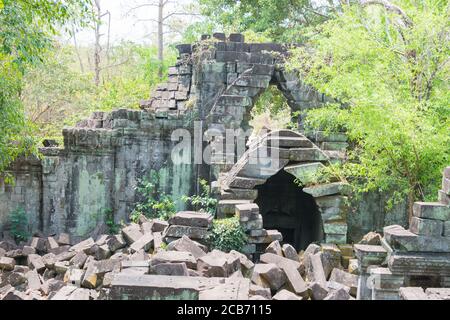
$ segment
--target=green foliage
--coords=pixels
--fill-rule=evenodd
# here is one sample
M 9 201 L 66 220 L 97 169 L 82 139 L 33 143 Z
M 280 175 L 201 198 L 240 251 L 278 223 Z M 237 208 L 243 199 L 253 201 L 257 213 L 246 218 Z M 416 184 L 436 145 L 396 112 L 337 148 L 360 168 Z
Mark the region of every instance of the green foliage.
M 62 143 L 62 127 L 67 126 L 72 126 L 77 122 L 87 117 L 94 111 L 109 111 L 119 108 L 138 108 L 140 100 L 147 98 L 151 89 L 159 83 L 158 71 L 160 63 L 157 58 L 157 48 L 125 42 L 111 48 L 110 56 L 110 64 L 115 66 L 104 70 L 100 86 L 95 86 L 92 72 L 81 72 L 74 48 L 69 46 L 62 46 L 56 43 L 53 49 L 46 53 L 44 62 L 30 69 L 24 79 L 23 101 L 28 119 L 37 125 L 39 137 L 55 139 Z M 173 64 L 176 57 L 174 50 L 168 49 L 163 67 L 165 74 L 169 65 Z M 79 48 L 80 55 L 85 58 L 92 48 Z M 83 65 L 88 65 L 86 60 Z
M 199 0 L 201 12 L 226 32 L 246 32 L 250 31 L 253 35 L 258 34 L 263 39 L 281 41 L 302 40 L 304 26 L 316 25 L 324 21 L 334 14 L 336 10 L 331 1 L 314 5 L 314 1 L 306 0 L 243 0 L 239 1 L 229 0 Z
M 9 218 L 10 230 L 12 235 L 15 239 L 17 241 L 25 241 L 29 239 L 30 235 L 30 233 L 28 229 L 28 218 L 24 208 L 16 208 L 18 209 L 12 211 L 9 216 Z
M 395 1 L 408 16 L 407 20 L 379 6 L 368 6 L 363 8 L 358 5 L 345 7 L 341 16 L 325 23 L 319 28 L 311 31 L 314 35 L 306 48 L 297 49 L 290 63 L 291 70 L 298 70 L 305 81 L 328 96 L 336 99 L 340 104 L 329 104 L 326 108 L 309 111 L 306 120 L 307 129 L 321 128 L 330 131 L 346 130 L 353 147 L 349 155 L 350 161 L 341 167 L 341 174 L 347 176 L 357 191 L 362 192 L 371 190 L 386 191 L 391 195 L 388 207 L 402 199 L 409 198 L 409 210 L 415 200 L 434 200 L 440 185 L 443 168 L 449 163 L 450 123 L 450 93 L 448 80 L 450 45 L 447 38 L 449 31 L 449 12 L 447 7 L 438 1 L 424 1 L 419 4 L 406 0 Z
M 163 192 L 157 192 L 156 186 L 155 182 L 159 180 L 158 174 L 152 173 L 139 180 L 138 185 L 136 189 L 142 199 L 137 204 L 130 216 L 131 221 L 136 222 L 138 221 L 140 216 L 143 215 L 149 218 L 156 218 L 164 220 L 167 220 L 176 213 L 176 208 L 175 203 L 171 197 Z
M 111 234 L 116 234 L 120 231 L 121 225 L 115 222 L 113 211 L 114 210 L 109 209 L 105 209 L 103 212 L 104 220 L 108 228 L 108 232 Z
M 201 191 L 201 195 L 187 196 L 183 196 L 182 199 L 184 202 L 188 203 L 197 211 L 202 211 L 207 212 L 211 214 L 215 214 L 217 203 L 217 199 L 211 197 L 210 188 L 208 181 L 204 180 L 200 180 Z
M 242 251 L 243 248 L 247 241 L 247 237 L 237 217 L 231 217 L 233 218 L 221 219 L 215 219 L 213 222 L 213 226 L 210 234 L 207 240 L 209 244 L 212 249 L 217 249 L 226 252 L 233 250 Z
M 76 0 L 69 3 L 65 1 L 41 0 L 3 0 L 0 12 L 0 138 L 0 174 L 16 158 L 20 155 L 35 152 L 35 142 L 32 136 L 33 128 L 24 116 L 23 106 L 20 99 L 23 87 L 22 77 L 28 68 L 39 63 L 47 49 L 51 46 L 51 39 L 64 24 L 70 21 L 85 24 L 89 19 L 89 0 Z

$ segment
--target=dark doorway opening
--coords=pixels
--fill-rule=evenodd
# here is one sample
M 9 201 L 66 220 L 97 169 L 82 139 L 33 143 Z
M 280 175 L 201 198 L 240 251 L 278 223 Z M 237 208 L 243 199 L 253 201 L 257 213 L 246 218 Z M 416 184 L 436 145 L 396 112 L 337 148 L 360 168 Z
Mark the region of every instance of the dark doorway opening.
M 323 239 L 322 222 L 320 213 L 313 197 L 303 191 L 299 186 L 294 183 L 295 178 L 284 170 L 280 170 L 277 174 L 268 179 L 265 184 L 257 187 L 258 191 L 258 197 L 255 202 L 258 204 L 262 215 L 265 229 L 278 229 L 283 235 L 283 242 L 291 244 L 298 250 L 304 250 L 309 244 Z

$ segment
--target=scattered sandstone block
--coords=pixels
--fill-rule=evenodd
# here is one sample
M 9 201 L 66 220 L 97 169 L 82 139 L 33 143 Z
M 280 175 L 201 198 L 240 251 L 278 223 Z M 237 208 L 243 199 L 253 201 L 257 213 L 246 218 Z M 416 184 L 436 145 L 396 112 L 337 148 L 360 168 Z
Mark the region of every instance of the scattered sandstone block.
M 135 242 L 139 240 L 143 235 L 140 230 L 140 229 L 139 225 L 135 224 L 130 224 L 130 225 L 122 229 L 122 234 L 126 242 L 130 245 Z
M 278 291 L 286 282 L 286 274 L 276 265 L 271 263 L 269 264 L 256 264 L 254 268 L 252 279 L 258 277 L 262 277 L 272 290 Z M 254 281 L 257 282 L 259 281 Z
M 167 246 L 167 250 L 171 250 L 189 252 L 197 259 L 205 255 L 206 255 L 206 253 L 204 249 L 205 247 L 187 237 L 188 236 L 183 235 L 180 239 L 177 240 L 172 242 Z
M 196 269 L 197 265 L 197 262 L 194 256 L 189 252 L 167 251 L 162 251 L 157 253 L 152 257 L 151 261 L 151 265 L 153 266 L 162 263 L 182 263 L 184 262 L 188 268 L 192 269 Z
M 288 244 L 284 244 L 282 247 L 283 256 L 287 258 L 288 259 L 295 261 L 300 262 L 298 254 L 296 250 L 292 245 Z
M 5 257 L 1 257 L 0 260 L 0 269 L 1 269 L 5 271 L 12 271 L 14 268 L 16 263 L 14 259 L 13 258 Z
M 195 227 L 206 228 L 211 228 L 212 224 L 213 217 L 210 215 L 205 213 L 190 211 L 183 211 L 178 213 L 172 217 L 168 221 L 170 225 L 175 225 Z
M 303 300 L 303 298 L 287 290 L 283 289 L 273 296 L 272 300 Z
M 40 273 L 41 271 L 42 273 L 45 269 L 46 268 L 43 260 L 42 257 L 36 254 L 32 254 L 28 256 L 27 263 L 30 268 L 35 270 Z
M 283 256 L 283 254 L 281 246 L 279 241 L 277 240 L 272 242 L 267 246 L 267 247 L 265 251 L 266 253 L 270 253 L 275 254 L 281 256 Z
M 150 273 L 153 274 L 159 275 L 176 276 L 189 276 L 188 268 L 184 262 L 180 263 L 161 263 L 150 267 Z
M 94 239 L 90 238 L 87 239 L 73 246 L 68 250 L 77 252 L 82 251 L 86 253 L 86 254 L 90 254 L 91 247 L 92 248 L 95 244 L 95 243 Z

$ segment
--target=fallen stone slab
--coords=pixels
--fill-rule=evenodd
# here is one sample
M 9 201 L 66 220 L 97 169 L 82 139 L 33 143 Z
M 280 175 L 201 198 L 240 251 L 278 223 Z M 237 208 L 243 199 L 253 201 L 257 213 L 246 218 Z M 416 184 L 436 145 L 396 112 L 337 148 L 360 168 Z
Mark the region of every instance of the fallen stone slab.
M 168 220 L 169 225 L 175 225 L 195 227 L 206 228 L 211 228 L 212 224 L 213 217 L 209 214 L 199 212 L 191 211 L 181 211 L 176 214 Z
M 327 280 L 326 277 L 322 262 L 322 252 L 318 252 L 310 256 L 310 260 L 307 270 L 306 268 L 306 273 L 307 277 L 310 282 L 317 282 L 323 284 L 321 285 L 325 285 Z
M 300 270 L 301 266 L 300 263 L 284 257 L 270 253 L 265 253 L 260 256 L 260 261 L 264 263 L 273 263 L 277 265 L 278 267 L 282 268 L 283 265 L 292 265 L 295 269 Z
M 64 286 L 50 299 L 53 300 L 67 300 L 74 291 L 78 289 L 76 286 Z
M 39 290 L 42 284 L 41 281 L 40 277 L 36 270 L 31 270 L 26 273 L 25 276 L 27 280 L 27 285 L 29 289 L 34 290 Z
M 426 289 L 425 290 L 425 294 L 427 294 L 428 298 L 428 300 L 445 300 L 450 301 L 450 288 L 428 288 Z
M 136 224 L 130 224 L 130 225 L 122 229 L 122 231 L 121 231 L 124 238 L 128 245 L 130 245 L 135 242 L 139 240 L 143 235 L 140 230 L 140 226 Z
M 197 261 L 193 255 L 189 252 L 173 251 L 161 251 L 154 255 L 151 260 L 151 265 L 153 266 L 162 263 L 185 263 L 188 268 L 191 269 L 196 269 L 197 265 Z
M 164 237 L 180 238 L 184 235 L 185 235 L 191 239 L 205 240 L 208 237 L 209 233 L 207 228 L 200 227 L 196 227 L 177 225 L 170 225 L 166 230 L 164 234 Z
M 93 238 L 89 238 L 73 246 L 68 250 L 77 252 L 82 251 L 86 253 L 86 254 L 90 254 L 91 247 L 92 248 L 95 244 L 95 242 Z
M 250 281 L 244 278 L 236 279 L 229 279 L 231 278 L 225 280 L 225 283 L 217 285 L 213 288 L 199 291 L 199 300 L 225 300 L 229 301 L 240 300 L 249 300 L 250 291 Z
M 283 289 L 277 293 L 271 298 L 274 300 L 303 300 L 303 298 L 287 290 Z
M 161 263 L 150 267 L 150 273 L 153 274 L 159 275 L 176 276 L 189 276 L 188 268 L 187 267 L 185 263 L 184 262 L 182 263 Z
M 227 281 L 222 278 L 189 277 L 181 276 L 145 275 L 127 275 L 119 273 L 114 278 L 111 285 L 110 296 L 110 300 L 198 300 L 200 291 L 214 288 Z
M 348 292 L 343 288 L 337 290 L 333 290 L 322 300 L 352 300 L 352 298 Z
M 250 292 L 250 296 L 260 296 L 266 299 L 270 299 L 272 298 L 271 291 L 269 288 L 265 288 L 257 285 L 255 284 L 251 284 L 249 294 Z
M 217 250 L 213 250 L 213 251 L 204 256 L 200 257 L 197 261 L 197 270 L 202 276 L 209 277 L 227 277 L 229 276 L 238 270 L 240 270 L 240 262 L 239 258 L 234 255 L 227 254 L 223 252 Z
M 40 273 L 44 271 L 45 269 L 46 268 L 43 260 L 42 257 L 36 254 L 30 254 L 27 259 L 27 263 L 30 268 L 35 270 Z
M 6 271 L 10 271 L 14 270 L 14 268 L 16 264 L 15 259 L 7 257 L 1 257 L 0 260 L 0 269 Z
M 350 293 L 352 296 L 356 296 L 358 284 L 358 276 L 357 276 L 336 268 L 334 268 L 332 272 L 330 277 L 330 281 L 334 281 L 350 288 Z
M 250 278 L 253 272 L 255 264 L 246 256 L 243 254 L 234 250 L 231 250 L 229 254 L 239 259 L 241 270 L 242 273 L 244 277 Z
M 279 256 L 283 256 L 282 248 L 280 243 L 277 239 L 276 241 L 271 242 L 267 247 L 265 251 L 266 253 L 270 253 L 275 254 Z
M 114 235 L 107 240 L 107 244 L 109 249 L 111 252 L 115 252 L 120 249 L 124 248 L 126 246 L 126 242 L 123 237 L 122 235 Z
M 138 240 L 132 243 L 130 247 L 130 251 L 133 253 L 138 251 L 142 249 L 147 252 L 152 248 L 153 244 L 154 238 L 152 233 L 149 233 L 145 234 Z
M 167 250 L 181 251 L 193 253 L 191 254 L 197 259 L 205 255 L 206 255 L 206 253 L 204 249 L 205 247 L 197 242 L 194 241 L 185 235 L 184 235 L 179 239 L 177 240 L 172 242 L 167 246 Z
M 284 244 L 282 247 L 282 252 L 284 257 L 291 260 L 295 261 L 300 262 L 300 260 L 298 254 L 296 250 L 292 245 L 288 244 Z
M 165 221 L 158 219 L 154 219 L 150 222 L 152 222 L 152 232 L 163 232 L 169 225 L 170 224 L 166 221 Z
M 311 282 L 309 286 L 309 296 L 310 296 L 312 300 L 321 300 L 325 299 L 329 292 L 329 289 L 321 283 L 319 282 Z
M 286 276 L 282 269 L 272 263 L 267 264 L 256 264 L 253 272 L 252 281 L 256 284 L 261 283 L 258 279 L 260 276 L 264 280 L 262 283 L 267 283 L 270 289 L 277 291 L 286 283 Z
M 402 300 L 427 300 L 428 298 L 423 289 L 424 288 L 418 287 L 401 287 L 399 290 L 399 295 Z
M 83 251 L 80 251 L 76 253 L 76 254 L 71 260 L 70 258 L 69 264 L 75 267 L 76 268 L 82 269 L 88 257 Z
M 81 287 L 82 282 L 85 274 L 85 270 L 74 268 L 72 268 L 67 271 L 64 278 L 64 282 L 77 287 Z
M 71 245 L 70 235 L 66 233 L 60 233 L 56 241 L 60 245 Z

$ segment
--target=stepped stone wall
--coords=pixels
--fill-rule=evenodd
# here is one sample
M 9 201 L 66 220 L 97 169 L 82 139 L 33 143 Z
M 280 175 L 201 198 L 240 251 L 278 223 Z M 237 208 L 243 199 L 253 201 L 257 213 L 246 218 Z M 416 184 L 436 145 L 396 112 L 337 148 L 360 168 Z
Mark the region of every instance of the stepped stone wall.
M 240 137 L 233 137 L 231 141 L 212 139 L 202 141 L 202 147 L 210 146 L 212 164 L 179 163 L 177 156 L 193 160 L 193 154 L 171 154 L 179 139 L 172 140 L 172 133 L 177 129 L 186 129 L 191 135 L 187 144 L 193 145 L 195 133 L 202 138 L 211 136 L 218 132 L 222 133 L 227 129 L 249 129 L 250 111 L 260 95 L 271 85 L 275 85 L 283 94 L 294 112 L 320 107 L 328 98 L 304 84 L 299 78 L 284 69 L 284 58 L 289 55 L 288 46 L 271 43 L 245 43 L 242 35 L 232 34 L 228 37 L 222 34 L 215 34 L 213 38 L 207 36 L 200 43 L 179 45 L 179 57 L 175 66 L 169 69 L 167 82 L 158 86 L 149 99 L 141 101 L 140 110 L 119 109 L 108 113 L 96 112 L 72 128 L 63 129 L 64 145 L 41 148 L 42 159 L 20 159 L 10 167 L 9 173 L 15 178 L 15 185 L 8 185 L 0 180 L 0 231 L 8 228 L 8 214 L 17 207 L 23 207 L 29 216 L 30 232 L 41 231 L 47 234 L 67 232 L 74 236 L 85 237 L 101 225 L 105 209 L 112 209 L 116 223 L 127 219 L 139 197 L 135 188 L 138 180 L 148 173 L 158 173 L 157 190 L 174 196 L 179 211 L 186 208 L 180 196 L 193 194 L 197 189 L 200 177 L 212 182 L 231 169 L 240 156 L 235 147 L 230 155 L 223 151 L 227 145 L 235 144 Z M 345 160 L 346 136 L 341 134 L 326 136 L 319 132 L 304 134 L 330 162 Z M 347 226 L 356 233 L 363 234 L 362 229 L 375 227 L 365 224 L 368 220 L 379 229 L 383 223 L 372 218 L 354 218 L 355 225 Z M 381 203 L 369 210 L 360 210 L 364 217 L 385 217 L 384 207 Z M 229 158 L 233 159 L 233 164 L 226 163 Z M 298 125 L 302 129 L 302 116 Z

